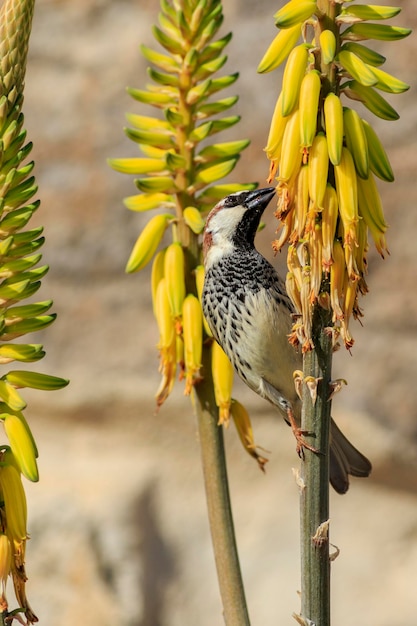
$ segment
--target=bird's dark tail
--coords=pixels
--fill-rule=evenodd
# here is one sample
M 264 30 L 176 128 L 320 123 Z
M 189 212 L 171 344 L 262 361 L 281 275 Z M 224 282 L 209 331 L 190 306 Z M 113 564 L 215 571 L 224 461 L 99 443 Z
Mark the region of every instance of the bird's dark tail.
M 353 446 L 347 438 L 343 434 L 332 419 L 331 423 L 330 442 L 330 481 L 335 490 L 341 494 L 346 493 L 349 486 L 348 474 L 358 477 L 367 477 L 371 472 L 372 466 L 369 460 Z

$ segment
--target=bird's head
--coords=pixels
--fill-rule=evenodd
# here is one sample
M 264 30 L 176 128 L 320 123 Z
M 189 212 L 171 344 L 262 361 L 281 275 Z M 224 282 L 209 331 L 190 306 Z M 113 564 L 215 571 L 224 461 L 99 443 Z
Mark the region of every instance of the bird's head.
M 230 195 L 218 202 L 208 215 L 203 236 L 203 252 L 206 265 L 214 262 L 216 257 L 231 253 L 238 246 L 248 247 L 253 245 L 256 232 L 263 213 L 275 193 L 275 187 L 269 187 L 256 190 L 239 192 Z

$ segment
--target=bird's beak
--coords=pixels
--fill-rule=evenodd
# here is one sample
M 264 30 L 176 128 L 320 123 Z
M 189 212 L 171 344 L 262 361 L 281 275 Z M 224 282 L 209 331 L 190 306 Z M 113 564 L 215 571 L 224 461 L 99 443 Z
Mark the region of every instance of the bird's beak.
M 250 192 L 246 199 L 246 204 L 250 210 L 256 211 L 263 212 L 275 194 L 276 190 L 274 187 L 268 187 L 266 188 L 258 189 Z

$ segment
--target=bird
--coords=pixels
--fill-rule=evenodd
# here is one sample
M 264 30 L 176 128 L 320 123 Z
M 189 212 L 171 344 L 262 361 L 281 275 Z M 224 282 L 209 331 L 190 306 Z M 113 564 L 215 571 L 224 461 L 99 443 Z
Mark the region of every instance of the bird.
M 203 233 L 203 257 L 205 276 L 202 297 L 203 312 L 214 338 L 224 350 L 238 375 L 248 387 L 275 406 L 294 430 L 299 446 L 318 452 L 302 439 L 301 422 L 301 400 L 297 393 L 294 382 L 293 371 L 302 369 L 302 355 L 288 340 L 292 327 L 295 310 L 285 288 L 285 284 L 275 269 L 255 247 L 255 236 L 263 213 L 276 192 L 274 186 L 255 190 L 232 193 L 217 203 L 208 215 Z M 372 468 L 370 462 L 343 434 L 332 419 L 330 430 L 330 453 L 329 457 L 330 483 L 339 494 L 345 493 L 349 486 L 349 476 L 368 477 Z

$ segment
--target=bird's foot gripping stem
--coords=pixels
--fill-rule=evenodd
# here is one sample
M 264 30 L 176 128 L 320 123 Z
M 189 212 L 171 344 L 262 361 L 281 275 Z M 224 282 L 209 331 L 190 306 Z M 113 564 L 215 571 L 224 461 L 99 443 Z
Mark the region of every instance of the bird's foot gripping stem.
M 291 408 L 287 408 L 287 416 L 292 430 L 297 442 L 296 449 L 298 455 L 302 460 L 304 457 L 304 449 L 307 449 L 316 454 L 321 454 L 320 450 L 314 447 L 305 441 L 304 436 L 312 436 L 315 434 L 311 432 L 303 430 L 298 426 L 296 422 Z

